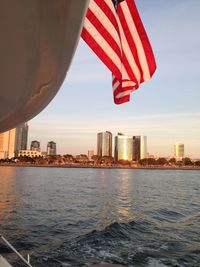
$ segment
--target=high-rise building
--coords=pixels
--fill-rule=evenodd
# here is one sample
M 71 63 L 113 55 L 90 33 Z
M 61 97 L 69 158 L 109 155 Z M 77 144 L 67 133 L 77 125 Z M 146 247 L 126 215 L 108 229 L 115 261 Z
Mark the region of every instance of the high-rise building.
M 52 155 L 52 156 L 56 155 L 56 143 L 52 141 L 50 141 L 49 143 L 48 141 L 47 148 L 47 155 Z
M 133 138 L 131 136 L 127 136 L 120 134 L 118 134 L 115 138 L 115 160 L 117 161 L 121 160 L 125 160 L 132 161 L 133 149 Z
M 22 137 L 21 149 L 27 150 L 25 149 L 27 149 L 28 137 L 28 133 L 29 127 L 27 122 L 23 124 Z
M 133 136 L 133 160 L 135 161 L 139 161 L 140 159 L 141 154 L 140 151 L 140 136 Z
M 112 154 L 112 133 L 108 131 L 104 132 L 101 132 L 97 134 L 97 155 L 101 157 L 106 156 L 110 156 L 111 158 Z
M 145 136 L 133 136 L 133 160 L 136 161 L 140 161 L 138 160 L 143 159 L 147 157 L 147 137 Z
M 91 160 L 94 155 L 94 150 L 88 150 L 88 159 Z
M 0 158 L 2 159 L 11 158 L 15 156 L 15 144 L 16 128 L 10 130 L 0 134 Z
M 16 128 L 15 128 L 0 134 L 0 158 L 3 159 L 8 158 L 12 158 L 18 156 L 19 151 L 27 148 L 27 144 L 28 128 L 28 124 L 26 123 L 18 125 Z
M 17 127 L 17 133 L 18 131 L 16 138 L 16 143 L 18 150 L 17 148 L 18 152 L 20 150 L 25 150 L 27 149 L 28 133 L 28 124 L 27 122 L 23 124 L 22 124 Z
M 174 148 L 174 155 L 176 158 L 180 158 L 180 159 L 184 157 L 184 144 L 180 143 L 176 142 L 178 143 L 175 143 Z
M 35 140 L 31 142 L 30 150 L 37 151 L 41 152 L 40 151 L 40 142 L 36 140 Z
M 140 159 L 144 159 L 147 158 L 147 137 L 145 136 L 140 136 Z

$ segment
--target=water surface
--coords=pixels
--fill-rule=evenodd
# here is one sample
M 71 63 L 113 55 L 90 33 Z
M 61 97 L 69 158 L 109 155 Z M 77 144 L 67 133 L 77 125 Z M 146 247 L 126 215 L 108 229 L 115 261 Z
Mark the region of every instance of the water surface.
M 48 266 L 79 266 L 102 262 L 119 263 L 128 266 L 200 266 L 200 171 L 158 170 L 110 169 L 83 169 L 61 168 L 48 168 L 0 167 L 0 232 L 19 250 L 24 254 L 30 253 L 33 266 L 39 267 Z M 16 266 L 23 266 L 4 245 L 0 242 L 0 251 Z

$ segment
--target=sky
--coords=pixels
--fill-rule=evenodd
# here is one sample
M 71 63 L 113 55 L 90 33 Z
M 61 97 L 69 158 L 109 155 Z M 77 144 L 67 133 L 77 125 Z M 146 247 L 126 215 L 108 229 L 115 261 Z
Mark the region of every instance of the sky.
M 97 132 L 110 131 L 115 135 L 119 132 L 129 135 L 147 135 L 148 152 L 156 156 L 173 156 L 173 146 L 176 141 L 185 144 L 185 155 L 194 158 L 200 158 L 200 36 L 199 32 L 200 26 L 200 0 L 135 0 L 136 4 L 153 48 L 157 64 L 157 71 L 151 80 L 141 85 L 139 89 L 131 94 L 131 101 L 121 105 L 115 105 L 113 101 L 111 81 L 111 73 L 81 39 L 69 71 L 61 88 L 51 103 L 37 116 L 29 122 L 29 143 L 35 139 L 41 142 L 42 150 L 46 150 L 47 141 L 55 141 L 57 145 L 57 153 L 62 154 L 86 154 L 89 149 L 96 151 L 96 139 Z

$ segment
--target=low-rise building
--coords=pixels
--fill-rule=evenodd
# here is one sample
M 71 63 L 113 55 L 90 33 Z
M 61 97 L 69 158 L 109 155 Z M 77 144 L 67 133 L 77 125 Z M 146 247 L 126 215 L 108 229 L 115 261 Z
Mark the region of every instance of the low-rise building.
M 32 157 L 30 158 L 42 156 L 42 153 L 40 151 L 32 150 L 20 150 L 18 154 L 18 157 L 22 156 L 23 157 Z

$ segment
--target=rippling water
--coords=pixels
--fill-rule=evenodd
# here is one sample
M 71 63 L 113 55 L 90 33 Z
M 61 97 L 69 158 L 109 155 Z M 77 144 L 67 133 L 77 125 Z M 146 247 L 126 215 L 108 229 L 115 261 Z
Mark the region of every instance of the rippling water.
M 106 169 L 79 169 L 57 168 L 28 168 L 0 167 L 0 232 L 24 255 L 30 252 L 32 265 L 36 267 L 67 266 L 79 266 L 102 262 L 119 263 L 128 266 L 177 266 L 200 266 L 200 171 L 156 170 Z M 23 266 L 16 258 L 4 245 L 0 242 L 0 253 L 4 255 L 12 262 L 13 266 Z

